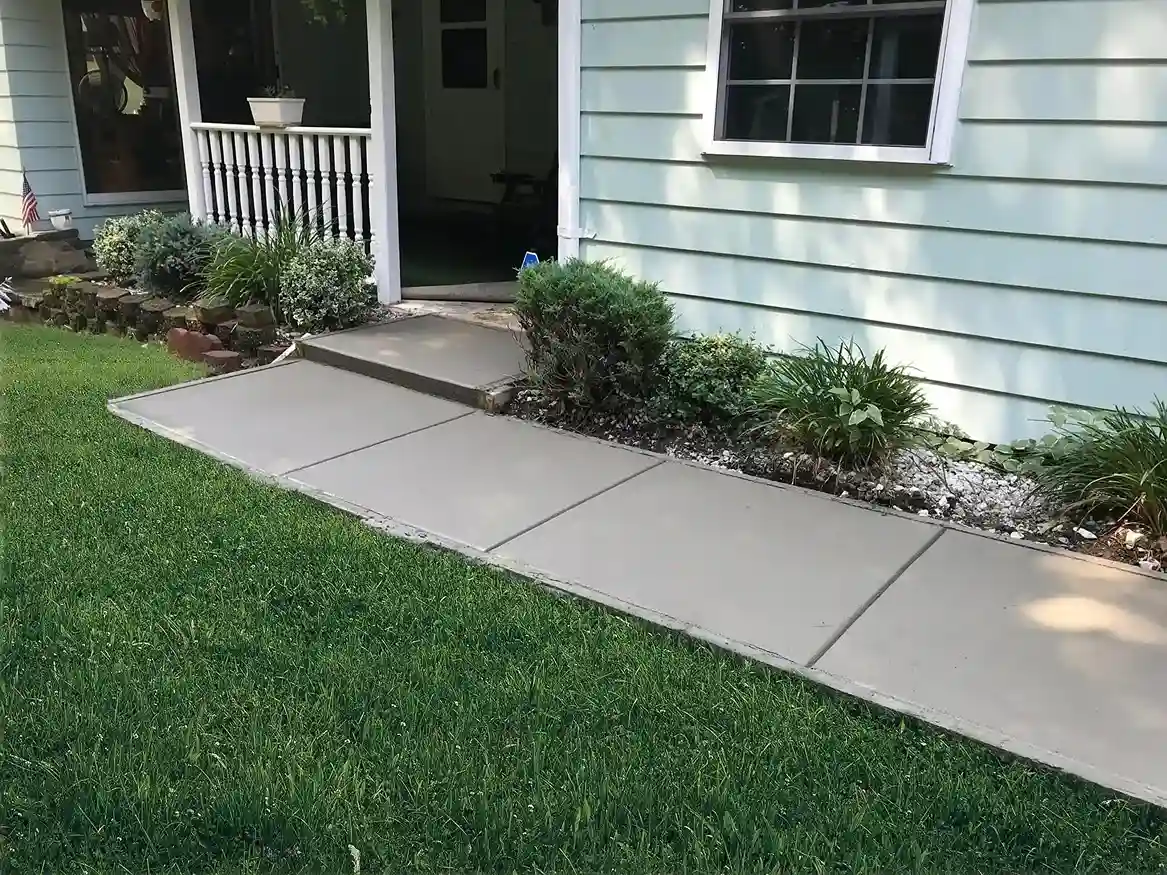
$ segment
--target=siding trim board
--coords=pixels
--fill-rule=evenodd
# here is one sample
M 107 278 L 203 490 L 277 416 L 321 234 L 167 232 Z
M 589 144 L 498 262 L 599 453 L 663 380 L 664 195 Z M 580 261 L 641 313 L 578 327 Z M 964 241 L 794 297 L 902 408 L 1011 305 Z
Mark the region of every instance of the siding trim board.
M 853 162 L 759 159 L 713 160 L 706 154 L 709 0 L 584 0 L 581 114 L 581 216 L 594 237 L 583 241 L 583 257 L 610 258 L 670 292 L 684 330 L 740 330 L 787 352 L 798 344 L 853 336 L 866 348 L 885 347 L 891 359 L 914 365 L 939 413 L 983 440 L 1004 440 L 1048 431 L 1042 420 L 1051 402 L 1089 407 L 1146 406 L 1167 381 L 1167 292 L 1156 287 L 1167 266 L 1167 22 L 1162 0 L 976 0 L 949 167 L 901 167 Z

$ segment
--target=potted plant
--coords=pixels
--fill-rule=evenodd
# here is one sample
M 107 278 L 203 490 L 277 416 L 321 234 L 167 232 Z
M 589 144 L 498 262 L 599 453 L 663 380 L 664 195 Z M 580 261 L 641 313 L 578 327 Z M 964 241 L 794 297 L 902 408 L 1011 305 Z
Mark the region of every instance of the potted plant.
M 280 129 L 300 125 L 303 115 L 304 99 L 296 97 L 292 89 L 284 84 L 265 88 L 263 97 L 253 97 L 248 99 L 255 124 L 262 128 L 275 128 Z

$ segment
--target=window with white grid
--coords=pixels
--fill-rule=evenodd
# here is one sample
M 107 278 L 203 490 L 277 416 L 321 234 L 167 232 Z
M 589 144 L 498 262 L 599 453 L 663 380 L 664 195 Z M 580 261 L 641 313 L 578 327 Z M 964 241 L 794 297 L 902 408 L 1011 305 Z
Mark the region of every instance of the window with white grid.
M 711 109 L 710 152 L 940 163 L 948 157 L 968 34 L 971 0 L 713 0 L 710 42 L 710 67 L 717 74 L 715 104 Z

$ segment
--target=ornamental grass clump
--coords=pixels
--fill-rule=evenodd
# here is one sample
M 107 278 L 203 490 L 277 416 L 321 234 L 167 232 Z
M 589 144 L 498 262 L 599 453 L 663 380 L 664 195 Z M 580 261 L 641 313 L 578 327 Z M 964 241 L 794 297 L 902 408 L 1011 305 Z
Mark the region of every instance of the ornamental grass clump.
M 1067 516 L 1102 514 L 1144 526 L 1157 536 L 1167 535 L 1167 404 L 1157 399 L 1150 414 L 1120 408 L 1097 414 L 1071 414 L 1055 411 L 1050 418 L 1056 440 L 1049 441 L 1041 463 L 1030 471 L 1040 494 Z
M 803 451 L 851 467 L 866 467 L 881 463 L 896 449 L 917 441 L 916 423 L 929 412 L 930 406 L 906 367 L 889 365 L 883 349 L 869 357 L 852 339 L 831 347 L 820 339 L 814 347 L 804 347 L 800 354 L 776 358 L 753 388 L 751 414 L 756 420 L 756 432 L 773 442 L 792 445 Z

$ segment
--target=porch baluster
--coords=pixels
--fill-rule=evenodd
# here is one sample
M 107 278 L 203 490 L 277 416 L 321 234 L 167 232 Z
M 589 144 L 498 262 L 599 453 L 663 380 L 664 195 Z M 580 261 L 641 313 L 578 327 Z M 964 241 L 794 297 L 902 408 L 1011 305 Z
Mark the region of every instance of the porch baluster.
M 348 154 L 346 138 L 342 136 L 333 136 L 332 141 L 336 167 L 337 189 L 337 216 L 338 236 L 343 239 L 349 239 L 349 227 L 350 215 L 348 205 L 349 183 L 348 172 Z
M 223 181 L 223 162 L 222 133 L 218 131 L 209 132 L 212 167 L 212 175 L 214 191 L 216 223 L 222 225 L 229 225 L 230 219 Z
M 254 133 L 247 133 L 246 138 L 247 142 L 248 166 L 250 175 L 255 233 L 257 237 L 265 237 L 268 231 L 263 208 L 262 185 L 262 159 L 260 158 L 259 141 L 258 135 Z

